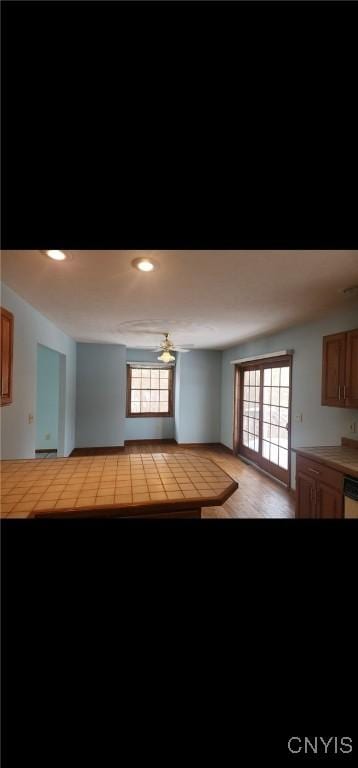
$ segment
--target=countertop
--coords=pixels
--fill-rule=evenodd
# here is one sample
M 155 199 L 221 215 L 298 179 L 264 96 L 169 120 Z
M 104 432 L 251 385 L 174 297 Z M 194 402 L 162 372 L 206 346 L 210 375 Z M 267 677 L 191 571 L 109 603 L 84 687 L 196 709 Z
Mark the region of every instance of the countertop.
M 343 444 L 339 446 L 326 446 L 304 447 L 292 448 L 298 454 L 313 459 L 343 473 L 354 477 L 358 477 L 358 440 L 357 447 L 352 445 L 355 441 L 347 441 L 350 445 Z
M 93 516 L 108 517 L 159 516 L 169 516 L 174 511 L 197 509 L 203 506 L 221 506 L 238 487 L 236 482 L 212 461 L 190 452 L 172 453 L 116 455 L 69 458 L 17 460 L 0 462 L 1 483 L 1 517 L 88 517 Z

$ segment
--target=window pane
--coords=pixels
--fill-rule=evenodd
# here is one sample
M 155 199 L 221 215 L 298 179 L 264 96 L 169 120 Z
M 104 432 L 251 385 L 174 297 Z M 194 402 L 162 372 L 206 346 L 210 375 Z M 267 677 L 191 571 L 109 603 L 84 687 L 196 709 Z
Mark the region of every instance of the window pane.
M 244 401 L 243 404 L 243 414 L 247 416 L 249 415 L 249 407 L 250 409 L 249 403 Z
M 255 437 L 255 447 L 254 449 L 257 453 L 259 450 L 259 438 L 257 437 Z
M 256 387 L 256 394 L 255 399 L 258 404 L 260 401 L 260 388 L 258 387 Z
M 150 401 L 148 402 L 143 402 L 142 400 L 141 407 L 141 412 L 143 413 L 150 412 Z
M 244 388 L 244 395 L 243 393 L 244 400 L 248 401 L 249 399 L 249 388 L 250 387 L 246 386 Z
M 169 370 L 164 370 L 160 369 L 160 379 L 164 381 L 168 381 L 169 375 Z
M 254 422 L 255 428 L 255 435 L 259 436 L 259 422 L 256 418 Z
M 160 389 L 168 389 L 168 381 L 161 378 L 160 379 Z
M 280 368 L 273 368 L 272 371 L 272 386 L 279 386 L 280 384 Z
M 274 425 L 271 425 L 271 442 L 278 444 L 278 438 L 279 434 L 278 427 Z
M 262 446 L 262 453 L 263 457 L 269 460 L 270 454 L 270 443 L 266 441 L 263 441 Z
M 255 372 L 256 371 L 252 370 L 250 372 L 250 386 L 255 386 Z
M 150 393 L 151 395 L 150 390 L 144 390 L 143 392 L 142 390 L 141 396 L 142 402 L 149 402 L 151 398 Z
M 250 372 L 246 371 L 244 373 L 244 386 L 248 386 L 249 384 L 249 373 Z
M 131 394 L 131 398 L 132 402 L 139 402 L 140 400 L 140 390 L 136 390 L 132 389 Z
M 269 422 L 271 421 L 271 417 L 270 412 L 271 411 L 270 406 L 264 405 L 263 408 L 263 421 L 265 422 Z
M 270 424 L 266 423 L 263 423 L 263 438 L 266 440 L 270 440 L 270 436 L 271 430 Z
M 166 390 L 160 390 L 160 401 L 163 402 L 168 402 L 168 391 Z
M 257 370 L 256 373 L 256 386 L 260 386 L 260 370 Z
M 278 446 L 271 443 L 270 444 L 270 461 L 275 464 L 278 464 Z
M 281 370 L 281 382 L 280 380 L 281 386 L 289 386 L 289 367 L 282 367 Z
M 132 379 L 136 379 L 141 378 L 141 369 L 131 369 L 131 373 Z
M 285 387 L 281 387 L 280 390 L 280 405 L 286 407 L 288 407 L 289 403 L 289 389 Z
M 284 469 L 288 469 L 288 451 L 280 447 L 279 452 L 279 466 L 283 468 Z
M 288 428 L 288 408 L 280 408 L 280 419 L 279 421 L 280 425 L 286 428 Z
M 160 402 L 160 409 L 159 407 L 160 412 L 168 412 L 168 403 L 162 402 Z
M 250 385 L 250 389 L 249 398 L 251 402 L 255 402 L 255 387 L 251 387 Z
M 264 369 L 264 386 L 271 386 L 271 370 L 269 367 L 268 369 Z
M 153 389 L 151 391 L 151 401 L 156 402 L 160 401 L 159 400 L 159 390 Z
M 145 377 L 147 378 L 142 378 L 142 389 L 150 389 L 150 378 L 149 378 Z
M 279 388 L 277 387 L 272 387 L 271 392 L 271 403 L 274 405 L 278 405 L 279 403 Z
M 131 407 L 131 411 L 132 413 L 136 413 L 140 412 L 140 403 L 138 402 L 132 402 Z
M 263 402 L 266 404 L 270 404 L 271 400 L 271 388 L 269 387 L 264 387 L 263 394 Z
M 150 403 L 150 411 L 154 413 L 159 411 L 159 403 L 160 402 L 151 400 Z
M 244 416 L 243 419 L 243 430 L 248 431 L 248 421 L 249 421 L 247 417 Z
M 247 447 L 248 445 L 248 434 L 245 430 L 243 433 L 243 445 Z
M 254 419 L 250 418 L 249 419 L 249 427 L 248 431 L 253 434 L 254 432 Z
M 253 436 L 249 434 L 249 448 L 253 450 L 255 449 L 255 440 L 254 436 Z
M 288 444 L 288 433 L 286 429 L 282 428 L 280 428 L 279 431 L 279 445 L 284 447 L 287 448 Z
M 271 406 L 271 423 L 274 424 L 278 425 L 279 421 L 279 408 L 276 406 Z

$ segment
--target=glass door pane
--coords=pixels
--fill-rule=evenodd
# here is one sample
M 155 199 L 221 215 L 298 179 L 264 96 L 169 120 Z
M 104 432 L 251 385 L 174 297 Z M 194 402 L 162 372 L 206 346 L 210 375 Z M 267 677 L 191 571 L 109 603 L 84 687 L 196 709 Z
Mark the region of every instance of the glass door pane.
M 260 381 L 261 374 L 260 369 L 251 369 L 244 372 L 242 399 L 242 445 L 255 453 L 259 453 L 260 419 Z
M 288 440 L 289 418 L 289 405 L 290 395 L 289 391 L 290 371 L 289 365 L 280 367 L 268 367 L 263 369 L 263 394 L 262 457 L 268 461 L 284 470 L 288 470 Z

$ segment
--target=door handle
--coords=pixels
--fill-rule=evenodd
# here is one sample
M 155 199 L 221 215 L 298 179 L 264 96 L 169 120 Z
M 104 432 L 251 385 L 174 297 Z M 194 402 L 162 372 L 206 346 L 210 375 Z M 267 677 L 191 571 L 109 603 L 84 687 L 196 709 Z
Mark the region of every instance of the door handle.
M 316 470 L 312 468 L 308 467 L 308 471 L 318 475 L 320 474 L 320 471 Z

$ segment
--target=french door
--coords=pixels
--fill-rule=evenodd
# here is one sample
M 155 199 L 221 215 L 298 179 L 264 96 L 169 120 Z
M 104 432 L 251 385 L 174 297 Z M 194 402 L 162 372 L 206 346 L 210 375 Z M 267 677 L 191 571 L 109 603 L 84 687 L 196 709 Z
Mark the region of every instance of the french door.
M 239 438 L 236 442 L 238 452 L 284 483 L 289 486 L 290 457 L 291 389 L 291 356 L 249 364 L 238 368 L 238 390 L 236 398 L 237 418 Z

